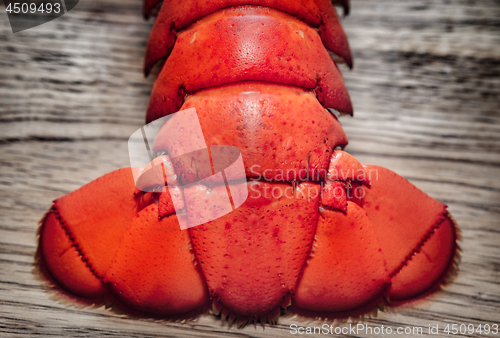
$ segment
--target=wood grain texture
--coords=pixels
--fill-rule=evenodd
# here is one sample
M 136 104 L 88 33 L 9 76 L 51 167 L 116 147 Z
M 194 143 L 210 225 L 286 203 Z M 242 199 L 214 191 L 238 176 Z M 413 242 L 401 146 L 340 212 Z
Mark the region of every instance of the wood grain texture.
M 230 328 L 209 313 L 186 323 L 138 319 L 99 307 L 77 304 L 37 277 L 34 256 L 37 245 L 37 223 L 53 200 L 110 171 L 128 164 L 127 139 L 143 122 L 152 81 L 142 77 L 142 58 L 151 23 L 142 21 L 140 0 L 84 0 L 67 15 L 44 25 L 16 34 L 11 33 L 4 7 L 0 9 L 0 336 L 144 337 L 290 337 L 290 324 L 317 326 L 322 324 L 284 316 L 275 327 Z M 347 150 L 363 162 L 385 166 L 404 176 L 430 195 L 446 203 L 462 231 L 462 258 L 458 279 L 430 300 L 392 312 L 380 312 L 376 318 L 365 320 L 371 327 L 424 327 L 440 325 L 440 337 L 450 336 L 442 332 L 446 324 L 500 324 L 500 4 L 494 0 L 421 1 L 353 0 L 351 15 L 343 21 L 354 54 L 355 66 L 353 71 L 342 68 L 355 107 L 355 116 L 340 118 L 350 140 Z M 357 336 L 368 336 L 361 331 Z

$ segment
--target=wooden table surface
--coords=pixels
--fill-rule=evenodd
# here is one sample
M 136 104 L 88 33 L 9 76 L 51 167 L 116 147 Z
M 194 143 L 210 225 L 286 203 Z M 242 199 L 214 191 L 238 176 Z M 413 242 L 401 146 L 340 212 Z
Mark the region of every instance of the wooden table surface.
M 36 225 L 53 200 L 110 171 L 128 165 L 127 138 L 142 125 L 152 82 L 141 75 L 142 58 L 151 23 L 142 21 L 140 0 L 82 0 L 72 12 L 50 23 L 16 34 L 11 33 L 4 7 L 0 9 L 0 337 L 30 336 L 211 337 L 291 337 L 290 324 L 313 326 L 322 324 L 289 317 L 281 318 L 277 326 L 230 328 L 209 313 L 186 323 L 137 319 L 99 307 L 79 305 L 56 292 L 37 275 L 34 257 L 37 245 Z M 493 0 L 392 1 L 352 0 L 352 14 L 343 21 L 354 54 L 355 66 L 353 72 L 341 67 L 354 104 L 355 116 L 340 118 L 350 140 L 347 150 L 363 162 L 385 166 L 401 174 L 430 195 L 446 203 L 462 231 L 462 257 L 459 274 L 454 283 L 426 302 L 391 312 L 379 312 L 378 317 L 363 321 L 373 327 L 424 327 L 440 325 L 440 337 L 450 336 L 442 331 L 447 324 L 500 324 L 500 2 Z

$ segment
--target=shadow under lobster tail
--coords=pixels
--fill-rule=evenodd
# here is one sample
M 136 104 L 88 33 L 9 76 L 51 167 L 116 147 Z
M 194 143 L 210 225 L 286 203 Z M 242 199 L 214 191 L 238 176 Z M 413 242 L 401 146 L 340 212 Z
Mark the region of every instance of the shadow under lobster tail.
M 344 15 L 348 15 L 350 12 L 350 1 L 348 0 L 331 0 L 332 4 L 336 6 L 340 6 L 342 7 L 344 11 Z
M 143 14 L 144 18 L 148 19 L 151 15 L 152 16 L 156 15 L 162 3 L 162 0 L 144 0 L 143 3 Z

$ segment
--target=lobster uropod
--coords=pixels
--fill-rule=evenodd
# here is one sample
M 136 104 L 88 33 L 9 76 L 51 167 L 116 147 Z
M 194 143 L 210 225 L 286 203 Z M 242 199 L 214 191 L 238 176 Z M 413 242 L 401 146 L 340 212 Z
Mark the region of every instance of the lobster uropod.
M 169 316 L 191 316 L 211 307 L 215 314 L 242 322 L 275 322 L 283 308 L 305 316 L 332 318 L 357 316 L 371 311 L 381 304 L 396 304 L 420 297 L 439 289 L 453 271 L 458 250 L 458 230 L 444 205 L 428 196 L 396 173 L 381 167 L 361 164 L 342 149 L 347 145 L 347 137 L 332 110 L 353 115 L 351 101 L 336 63 L 343 62 L 352 68 L 352 58 L 347 39 L 332 3 L 328 0 L 279 1 L 261 0 L 210 0 L 202 2 L 191 0 L 144 0 L 144 16 L 157 15 L 147 46 L 144 70 L 148 75 L 156 64 L 162 64 L 147 107 L 146 121 L 151 122 L 180 111 L 195 108 L 204 144 L 210 147 L 212 157 L 216 146 L 231 146 L 241 154 L 243 175 L 238 181 L 199 180 L 201 169 L 192 165 L 191 158 L 175 161 L 176 150 L 166 141 L 176 137 L 164 126 L 159 132 L 152 149 L 162 170 L 126 168 L 112 172 L 55 201 L 43 219 L 40 231 L 39 254 L 41 263 L 60 286 L 74 295 L 90 298 L 112 297 L 125 306 L 145 313 Z M 234 202 L 242 188 L 248 193 L 238 206 L 224 214 L 206 220 L 190 207 L 203 202 L 209 213 L 216 213 L 215 205 L 229 195 Z M 348 12 L 348 1 L 337 2 Z M 214 173 L 212 160 L 207 162 Z

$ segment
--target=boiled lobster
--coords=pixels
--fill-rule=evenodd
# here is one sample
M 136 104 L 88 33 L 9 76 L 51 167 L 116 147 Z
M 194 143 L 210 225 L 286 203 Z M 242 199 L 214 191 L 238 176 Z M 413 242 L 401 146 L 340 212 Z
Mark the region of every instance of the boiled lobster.
M 55 201 L 40 223 L 39 261 L 58 284 L 74 295 L 90 298 L 112 297 L 127 307 L 150 314 L 190 316 L 211 306 L 215 314 L 239 321 L 275 322 L 282 308 L 307 316 L 335 318 L 361 315 L 383 304 L 397 304 L 438 290 L 456 267 L 458 230 L 445 205 L 431 198 L 396 173 L 375 165 L 363 165 L 343 150 L 348 141 L 333 111 L 353 115 L 351 101 L 336 63 L 343 62 L 352 67 L 351 50 L 331 0 L 206 0 L 144 0 L 144 15 L 156 18 L 147 46 L 144 69 L 147 76 L 157 64 L 161 67 L 153 88 L 146 116 L 148 123 L 173 113 L 195 108 L 207 146 L 227 145 L 238 148 L 244 161 L 244 181 L 199 181 L 199 172 L 190 159 L 174 160 L 176 150 L 165 141 L 173 136 L 161 129 L 153 146 L 157 165 L 145 169 L 125 168 L 110 173 Z M 247 187 L 248 196 L 242 205 L 224 215 L 183 231 L 178 225 L 196 221 L 199 215 L 189 207 L 199 200 L 214 205 L 229 191 L 228 187 Z M 336 0 L 346 13 L 350 10 L 348 0 Z M 183 205 L 175 210 L 174 201 Z

